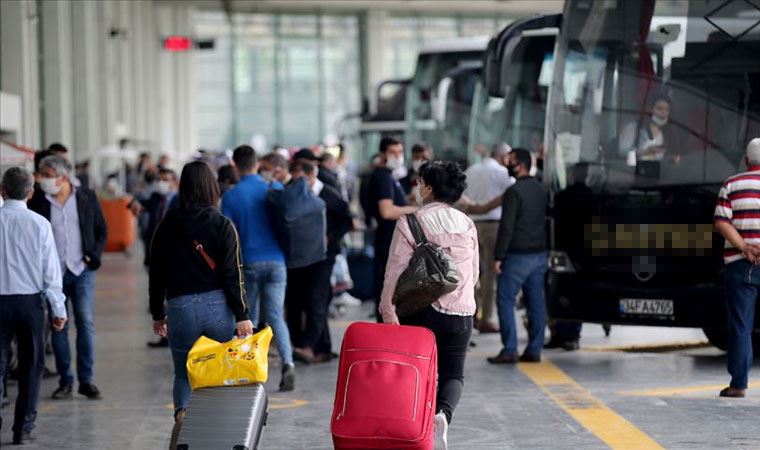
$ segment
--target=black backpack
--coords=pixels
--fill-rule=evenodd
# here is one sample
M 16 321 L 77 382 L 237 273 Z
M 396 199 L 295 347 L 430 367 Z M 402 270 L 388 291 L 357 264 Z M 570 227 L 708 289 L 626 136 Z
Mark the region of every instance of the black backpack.
M 461 277 L 452 258 L 440 246 L 428 241 L 417 219 L 415 214 L 407 214 L 406 217 L 411 231 L 414 237 L 416 248 L 407 268 L 403 271 L 399 278 L 393 298 L 397 316 L 402 317 L 414 314 L 424 309 L 444 295 L 454 291 L 460 282 Z
M 269 190 L 267 201 L 275 235 L 285 255 L 287 268 L 298 268 L 307 266 L 326 259 L 326 209 L 324 201 L 312 193 L 305 179 L 303 178 L 295 181 L 281 190 Z

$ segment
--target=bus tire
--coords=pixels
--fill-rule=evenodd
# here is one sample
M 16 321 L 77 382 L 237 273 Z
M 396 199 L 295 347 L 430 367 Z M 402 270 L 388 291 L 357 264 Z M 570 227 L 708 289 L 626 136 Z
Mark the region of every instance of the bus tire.
M 724 351 L 726 351 L 728 347 L 728 330 L 724 328 L 703 328 L 703 331 L 707 338 L 710 344 Z M 752 335 L 752 341 L 754 357 L 760 358 L 760 332 L 754 331 Z

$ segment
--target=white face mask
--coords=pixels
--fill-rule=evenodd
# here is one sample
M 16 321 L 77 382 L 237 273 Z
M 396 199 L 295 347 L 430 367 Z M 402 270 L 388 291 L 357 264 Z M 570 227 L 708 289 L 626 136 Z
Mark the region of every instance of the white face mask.
M 420 206 L 424 205 L 423 204 L 423 199 L 420 192 L 420 186 L 418 185 L 413 188 L 413 191 L 416 204 Z
M 652 114 L 651 119 L 654 123 L 660 127 L 661 127 L 667 124 L 668 123 L 668 119 L 664 119 L 659 117 L 660 116 L 653 115 Z
M 46 194 L 51 195 L 55 195 L 59 193 L 62 188 L 62 185 L 56 185 L 57 178 L 50 178 L 42 177 L 39 183 L 41 188 Z
M 404 165 L 404 160 L 403 156 L 397 158 L 393 157 L 394 158 L 388 158 L 386 162 L 386 167 L 391 170 L 396 170 Z
M 428 161 L 424 160 L 414 160 L 412 163 L 412 168 L 414 172 L 419 172 L 420 168 Z
M 264 170 L 266 171 L 260 171 L 259 174 L 263 180 L 269 183 L 272 182 L 274 178 L 273 171 L 269 170 Z
M 172 190 L 171 183 L 167 181 L 159 181 L 156 187 L 156 191 L 160 194 L 165 196 L 169 194 Z

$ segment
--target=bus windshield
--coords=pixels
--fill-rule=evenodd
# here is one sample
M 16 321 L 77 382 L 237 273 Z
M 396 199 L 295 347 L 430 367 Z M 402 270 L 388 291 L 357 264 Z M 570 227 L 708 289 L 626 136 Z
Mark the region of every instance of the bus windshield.
M 465 160 L 466 148 L 455 148 L 456 155 L 450 153 L 451 148 L 445 150 L 441 129 L 442 125 L 435 120 L 434 113 L 435 104 L 439 104 L 438 93 L 439 84 L 446 75 L 457 68 L 481 63 L 483 50 L 463 50 L 461 51 L 445 51 L 420 54 L 415 72 L 407 91 L 404 117 L 406 122 L 405 137 L 405 146 L 408 152 L 414 144 L 423 140 L 432 146 L 437 157 L 459 160 Z M 447 154 L 443 155 L 444 149 Z
M 462 67 L 449 72 L 439 85 L 439 92 L 438 107 L 443 109 L 439 114 L 438 120 L 440 129 L 435 151 L 435 158 L 459 162 L 465 165 L 468 163 L 467 158 L 469 124 L 472 111 L 473 99 L 476 85 L 482 77 L 482 66 L 479 62 L 477 65 Z
M 470 126 L 469 146 L 482 145 L 489 149 L 496 144 L 507 143 L 514 148 L 523 146 L 536 156 L 541 152 L 543 145 L 544 128 L 547 94 L 552 77 L 553 55 L 556 31 L 538 35 L 521 36 L 513 51 L 505 57 L 509 60 L 503 63 L 508 66 L 510 75 L 503 81 L 505 98 L 489 96 L 486 88 L 482 80 L 476 87 Z
M 595 193 L 621 193 L 678 186 L 696 186 L 714 189 L 727 177 L 743 169 L 744 147 L 749 140 L 760 134 L 760 6 L 745 1 L 675 0 L 607 1 L 568 0 L 565 7 L 562 33 L 557 47 L 546 127 L 545 179 L 554 193 L 563 190 L 571 183 L 582 183 Z M 574 180 L 577 165 L 583 165 L 584 180 Z

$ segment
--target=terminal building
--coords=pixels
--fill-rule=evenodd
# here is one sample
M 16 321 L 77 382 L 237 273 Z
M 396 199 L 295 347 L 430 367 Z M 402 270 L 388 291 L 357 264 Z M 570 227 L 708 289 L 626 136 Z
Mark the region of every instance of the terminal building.
M 2 0 L 0 6 L 0 372 L 3 383 L 0 446 L 40 449 L 549 449 L 731 449 L 760 448 L 759 348 L 760 180 L 760 0 Z

